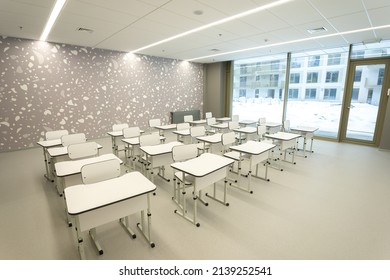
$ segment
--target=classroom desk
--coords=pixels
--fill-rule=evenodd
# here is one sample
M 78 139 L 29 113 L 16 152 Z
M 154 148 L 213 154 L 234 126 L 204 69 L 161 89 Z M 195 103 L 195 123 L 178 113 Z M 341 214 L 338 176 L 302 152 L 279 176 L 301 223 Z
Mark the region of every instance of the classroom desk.
M 282 124 L 281 123 L 267 122 L 265 123 L 266 129 L 268 134 L 273 134 L 280 131 L 280 130 L 282 126 Z
M 258 121 L 250 120 L 241 120 L 243 121 L 239 121 L 239 123 L 240 125 L 246 127 L 244 126 L 248 126 L 253 125 L 258 123 Z
M 45 140 L 37 142 L 37 144 L 43 148 L 44 161 L 45 167 L 45 172 L 44 177 L 48 180 L 52 182 L 54 182 L 54 178 L 52 175 L 51 169 L 50 166 L 51 164 L 49 160 L 50 158 L 48 154 L 47 155 L 47 150 L 50 148 L 63 145 L 62 144 L 61 139 L 56 139 L 52 140 Z
M 152 182 L 154 182 L 153 169 L 157 167 L 159 168 L 158 175 L 169 183 L 170 179 L 165 177 L 165 166 L 173 162 L 172 153 L 172 149 L 174 146 L 183 145 L 183 143 L 176 141 L 172 142 L 150 146 L 144 146 L 140 147 L 140 150 L 145 153 L 147 163 L 150 162 L 150 166 L 146 168 L 146 175 L 150 174 Z
M 230 184 L 233 186 L 250 193 L 254 193 L 251 189 L 251 178 L 253 177 L 269 181 L 268 176 L 268 168 L 270 156 L 270 151 L 276 147 L 276 145 L 271 143 L 263 142 L 251 141 L 247 141 L 246 143 L 235 146 L 231 146 L 230 149 L 239 153 L 240 155 L 240 159 L 238 162 L 238 174 L 239 178 L 238 182 L 240 182 L 241 174 L 241 161 L 245 159 L 245 158 L 249 158 L 249 162 L 248 183 L 246 189 L 242 187 L 240 183 L 238 185 Z M 260 177 L 258 173 L 259 164 L 265 161 L 265 173 L 264 177 Z M 255 165 L 256 171 L 254 175 L 252 175 L 252 169 Z
M 250 134 L 254 134 L 257 133 L 257 127 L 252 127 L 248 126 L 250 127 L 243 127 L 235 129 L 233 129 L 234 132 L 239 133 L 239 137 L 238 140 L 241 144 L 243 139 L 247 139 Z M 242 133 L 243 134 L 247 135 L 245 136 L 247 137 L 243 137 Z
M 229 117 L 223 117 L 219 118 L 216 118 L 216 121 L 220 122 L 224 123 L 222 122 L 227 122 L 231 121 L 231 118 Z
M 302 151 L 303 149 L 303 155 L 305 158 L 307 157 L 306 152 L 307 139 L 311 139 L 310 150 L 309 150 L 312 154 L 313 152 L 312 148 L 313 144 L 313 138 L 314 132 L 318 130 L 318 128 L 316 127 L 302 126 L 298 126 L 296 127 L 292 127 L 289 129 L 293 132 L 301 135 L 303 139 L 303 146 Z M 297 151 L 299 151 L 299 142 L 297 146 Z
M 192 185 L 193 189 L 192 193 L 194 202 L 193 205 L 193 218 L 189 217 L 189 216 L 186 204 L 186 192 L 183 192 L 182 204 L 179 206 L 179 210 L 175 210 L 175 212 L 198 227 L 201 225 L 197 221 L 197 200 L 201 198 L 201 191 L 205 188 L 211 185 L 214 185 L 214 195 L 205 194 L 209 197 L 227 206 L 230 204 L 226 202 L 227 192 L 227 167 L 232 164 L 234 160 L 218 155 L 210 153 L 203 153 L 198 157 L 182 162 L 176 162 L 171 165 L 172 169 L 183 172 L 183 179 L 187 175 L 193 176 L 193 181 Z M 224 178 L 224 189 L 223 200 L 217 198 L 216 193 L 216 183 Z
M 203 142 L 203 148 L 204 152 L 206 148 L 206 143 L 210 145 L 210 152 L 212 152 L 212 149 L 213 145 L 217 144 L 222 142 L 222 133 L 215 133 L 215 134 L 203 136 L 200 136 L 196 137 L 197 140 Z
M 113 154 L 104 154 L 99 156 L 95 157 L 88 158 L 76 160 L 63 161 L 55 163 L 55 167 L 57 179 L 57 190 L 61 197 L 66 186 L 66 177 L 74 175 L 81 174 L 81 169 L 84 165 L 97 162 L 113 159 L 118 159 L 122 165 L 123 161 Z
M 207 123 L 207 120 L 203 119 L 201 120 L 197 120 L 189 121 L 188 123 L 193 126 L 198 125 L 203 125 Z
M 181 130 L 176 130 L 171 133 L 178 135 L 177 136 L 177 141 L 181 142 L 185 142 L 185 138 L 187 137 L 187 138 L 191 136 L 190 131 L 190 129 L 185 129 Z
M 160 136 L 164 136 L 165 131 L 174 130 L 178 127 L 177 126 L 176 124 L 166 124 L 168 125 L 163 125 L 155 126 L 155 128 L 159 130 L 159 132 Z
M 211 124 L 210 127 L 217 129 L 217 131 L 220 131 L 227 130 L 229 127 L 227 122 L 222 122 L 224 123 Z
M 128 159 L 131 158 L 132 160 L 133 165 L 132 167 L 134 171 L 135 167 L 135 163 L 137 156 L 140 156 L 140 148 L 139 150 L 140 144 L 139 137 L 132 137 L 134 138 L 129 138 L 121 139 L 122 143 L 123 141 L 126 146 L 125 151 L 125 162 L 126 166 L 130 166 L 129 165 Z M 166 138 L 162 136 L 160 136 L 160 142 L 162 143 L 164 142 Z
M 296 147 L 297 139 L 302 136 L 301 135 L 293 133 L 283 132 L 276 132 L 278 133 L 270 134 L 266 134 L 265 137 L 269 139 L 272 139 L 274 143 L 277 143 L 281 152 L 284 152 L 284 161 L 286 161 L 286 150 L 290 148 L 292 149 L 291 154 L 292 154 L 292 158 L 290 163 L 297 164 L 294 160 L 295 151 Z M 282 168 L 281 171 L 283 170 Z
M 112 147 L 112 153 L 116 155 L 118 155 L 118 146 L 117 139 L 122 138 L 123 136 L 123 130 L 117 130 L 119 131 L 115 131 L 107 132 L 107 134 L 111 137 Z M 144 130 L 140 130 L 141 135 L 143 132 L 144 134 Z
M 146 178 L 139 172 L 131 172 L 119 177 L 112 179 L 90 184 L 77 185 L 66 188 L 65 193 L 67 209 L 69 215 L 74 216 L 76 225 L 77 239 L 78 248 L 81 259 L 85 259 L 84 243 L 83 232 L 89 230 L 90 235 L 98 250 L 100 255 L 104 253 L 96 238 L 96 227 L 116 220 L 120 220 L 120 223 L 130 236 L 134 239 L 136 236 L 130 228 L 128 219 L 129 215 L 139 212 L 141 213 L 141 222 L 136 224 L 143 236 L 152 248 L 156 246 L 151 240 L 151 222 L 150 199 L 150 193 L 156 190 L 156 186 Z M 146 209 L 147 220 L 145 224 L 145 211 Z

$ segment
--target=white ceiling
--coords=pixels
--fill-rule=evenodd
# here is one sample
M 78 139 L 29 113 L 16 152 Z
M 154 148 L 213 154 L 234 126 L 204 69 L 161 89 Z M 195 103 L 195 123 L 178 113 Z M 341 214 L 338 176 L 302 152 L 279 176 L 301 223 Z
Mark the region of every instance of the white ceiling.
M 139 52 L 143 54 L 184 60 L 239 50 L 246 48 L 260 48 L 249 51 L 226 54 L 194 61 L 205 63 L 230 60 L 293 51 L 304 51 L 321 48 L 347 47 L 352 44 L 390 39 L 390 27 L 368 31 L 341 35 L 335 34 L 360 29 L 390 25 L 390 0 L 293 0 L 287 3 L 186 36 Z M 275 1 L 267 0 L 68 0 L 47 40 L 53 42 L 123 51 L 131 51 L 189 30 Z M 0 0 L 0 35 L 38 40 L 56 0 Z M 267 47 L 273 44 L 314 37 L 333 33 L 335 36 Z M 326 32 L 315 34 L 308 34 L 307 29 L 326 27 Z M 93 32 L 77 31 L 79 27 L 93 30 Z M 202 15 L 196 15 L 193 11 L 202 11 Z

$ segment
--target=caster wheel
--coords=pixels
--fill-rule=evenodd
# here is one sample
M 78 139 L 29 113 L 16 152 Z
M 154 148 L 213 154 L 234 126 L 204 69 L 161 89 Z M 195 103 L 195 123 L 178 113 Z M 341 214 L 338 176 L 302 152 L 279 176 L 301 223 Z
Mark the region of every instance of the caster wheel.
M 68 227 L 72 227 L 72 223 L 68 223 Z
M 224 204 L 227 206 L 229 206 L 229 203 Z
M 136 238 L 136 234 L 133 234 L 132 237 L 134 240 Z
M 174 210 L 174 213 L 177 213 L 177 210 Z
M 196 226 L 199 227 L 200 227 L 200 223 L 197 223 Z
M 152 243 L 150 244 L 152 249 L 153 248 L 155 247 L 155 243 Z
M 271 181 L 269 180 L 271 179 L 267 179 L 267 182 Z
M 104 251 L 103 253 L 103 250 L 99 250 L 99 255 L 103 255 Z
M 253 194 L 253 191 L 250 191 L 250 194 Z
M 205 206 L 208 206 L 210 204 L 206 203 L 205 202 Z

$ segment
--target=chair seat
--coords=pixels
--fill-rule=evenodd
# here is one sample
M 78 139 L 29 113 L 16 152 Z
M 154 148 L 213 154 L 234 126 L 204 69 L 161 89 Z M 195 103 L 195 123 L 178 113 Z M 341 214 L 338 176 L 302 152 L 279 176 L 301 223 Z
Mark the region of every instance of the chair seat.
M 194 177 L 190 175 L 185 175 L 184 182 L 185 186 L 186 185 L 192 185 L 194 182 Z M 183 172 L 179 171 L 178 171 L 174 173 L 174 176 L 181 182 L 183 182 L 182 180 L 183 178 Z
M 240 153 L 235 151 L 231 151 L 231 152 L 224 153 L 224 156 L 232 159 L 238 161 L 240 160 Z

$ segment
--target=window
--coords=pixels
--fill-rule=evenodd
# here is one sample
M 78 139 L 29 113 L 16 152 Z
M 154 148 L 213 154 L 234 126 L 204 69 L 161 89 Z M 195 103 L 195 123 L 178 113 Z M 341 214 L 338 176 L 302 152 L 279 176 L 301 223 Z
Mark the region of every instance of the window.
M 247 74 L 247 64 L 244 64 L 240 65 L 240 73 L 243 74 Z
M 255 98 L 259 98 L 260 94 L 260 93 L 259 89 L 255 89 Z
M 335 53 L 337 54 L 329 54 L 328 56 L 328 60 L 327 64 L 330 65 L 340 65 L 341 61 L 341 54 L 339 53 Z
M 288 96 L 289 99 L 298 99 L 299 91 L 298 89 L 289 89 Z
M 317 89 L 316 89 L 310 88 L 312 89 L 306 89 L 305 92 L 305 99 L 316 99 L 316 97 Z
M 317 83 L 318 81 L 318 72 L 308 72 L 307 75 L 307 83 Z
M 290 67 L 293 68 L 301 68 L 301 60 L 302 62 L 301 58 L 292 58 L 291 61 Z
M 272 74 L 274 75 L 270 75 L 270 86 L 275 87 L 277 87 L 278 86 L 279 76 L 278 74 Z
M 245 76 L 241 76 L 240 79 L 240 87 L 246 87 L 247 79 L 247 77 Z
M 298 73 L 291 73 L 290 76 L 290 83 L 299 83 L 300 81 L 300 74 Z
M 326 73 L 326 81 L 324 82 L 329 83 L 334 83 L 338 82 L 339 72 L 337 71 L 330 71 Z
M 246 97 L 246 89 L 240 89 L 239 92 L 239 97 Z
M 280 64 L 278 60 L 274 61 L 271 61 L 271 69 L 274 70 L 278 70 L 279 68 L 279 64 Z
M 331 89 L 325 89 L 324 94 L 324 98 L 322 99 L 327 100 L 336 100 L 336 97 L 337 89 L 333 88 Z
M 354 82 L 360 82 L 361 80 L 362 74 L 362 70 L 356 70 L 355 73 L 354 78 Z
M 359 95 L 359 88 L 353 88 L 352 93 L 352 95 L 351 100 L 354 101 L 358 101 Z
M 255 79 L 256 81 L 260 81 L 260 75 L 256 75 Z
M 318 55 L 314 55 L 316 56 L 311 56 L 309 57 L 308 66 L 311 67 L 316 67 L 320 65 L 320 56 Z
M 378 77 L 377 85 L 381 85 L 383 84 L 384 76 L 384 70 L 385 70 L 384 68 L 380 68 L 379 70 Z

